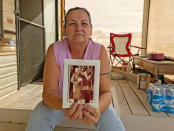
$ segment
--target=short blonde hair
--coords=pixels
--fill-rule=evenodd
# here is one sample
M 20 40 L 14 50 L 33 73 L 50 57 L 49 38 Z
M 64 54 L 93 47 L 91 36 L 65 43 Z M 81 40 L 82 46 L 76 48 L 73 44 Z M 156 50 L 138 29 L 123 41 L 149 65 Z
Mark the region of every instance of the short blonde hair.
M 76 7 L 74 8 L 70 8 L 66 14 L 65 18 L 64 27 L 66 27 L 67 17 L 71 11 L 77 10 L 81 10 L 85 12 L 88 16 L 89 22 L 91 25 L 91 17 L 89 11 L 85 8 L 80 7 Z

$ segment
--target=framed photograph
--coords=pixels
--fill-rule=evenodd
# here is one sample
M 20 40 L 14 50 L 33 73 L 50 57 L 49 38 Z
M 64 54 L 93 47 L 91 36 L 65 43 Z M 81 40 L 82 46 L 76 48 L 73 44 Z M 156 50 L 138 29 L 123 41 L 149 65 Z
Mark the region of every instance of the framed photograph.
M 64 62 L 64 70 L 63 89 L 63 108 L 69 108 L 74 102 L 78 102 L 79 104 L 83 104 L 87 103 L 92 106 L 96 108 L 98 108 L 99 90 L 99 83 L 100 65 L 100 60 L 88 60 L 70 59 L 65 59 Z

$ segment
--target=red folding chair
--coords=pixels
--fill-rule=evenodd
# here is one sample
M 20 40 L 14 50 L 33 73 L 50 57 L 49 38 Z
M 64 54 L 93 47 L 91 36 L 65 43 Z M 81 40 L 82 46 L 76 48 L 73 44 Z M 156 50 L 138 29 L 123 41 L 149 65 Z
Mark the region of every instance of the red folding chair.
M 126 67 L 130 68 L 129 66 L 133 65 L 132 64 L 132 60 L 133 56 L 138 56 L 139 54 L 140 49 L 146 49 L 141 47 L 135 46 L 131 46 L 131 41 L 132 35 L 131 33 L 125 34 L 118 34 L 110 33 L 110 45 L 108 46 L 109 50 L 110 58 L 110 63 L 113 68 Z M 133 47 L 138 49 L 136 54 L 132 54 L 131 50 L 130 48 Z

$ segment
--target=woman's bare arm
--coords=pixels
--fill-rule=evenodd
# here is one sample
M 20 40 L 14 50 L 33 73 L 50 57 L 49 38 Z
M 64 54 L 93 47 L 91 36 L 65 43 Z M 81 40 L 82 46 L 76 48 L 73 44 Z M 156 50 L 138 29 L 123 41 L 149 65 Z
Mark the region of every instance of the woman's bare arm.
M 62 101 L 61 97 L 58 96 L 58 85 L 60 77 L 60 70 L 58 65 L 57 65 L 54 53 L 54 49 L 52 44 L 48 49 L 46 57 L 44 69 L 44 73 L 43 80 L 44 80 L 43 87 L 43 95 L 42 93 L 43 101 L 44 103 L 51 108 L 56 109 L 62 109 Z
M 67 109 L 63 109 L 62 106 L 62 99 L 59 95 L 58 97 L 58 85 L 60 77 L 60 71 L 59 67 L 56 62 L 53 45 L 51 45 L 48 50 L 47 52 L 45 64 L 44 71 L 44 84 L 43 95 L 42 95 L 44 103 L 48 106 L 53 109 L 61 110 L 65 110 L 65 116 L 71 120 L 77 120 L 82 118 L 82 105 L 77 105 L 79 104 L 75 103 L 70 107 L 72 108 Z
M 100 84 L 99 93 L 99 108 L 100 112 L 104 112 L 103 111 L 108 108 L 109 104 L 110 104 L 112 95 L 110 87 L 110 79 L 109 74 L 110 70 L 108 57 L 107 52 L 104 46 L 101 46 L 100 57 L 100 82 L 99 86 Z

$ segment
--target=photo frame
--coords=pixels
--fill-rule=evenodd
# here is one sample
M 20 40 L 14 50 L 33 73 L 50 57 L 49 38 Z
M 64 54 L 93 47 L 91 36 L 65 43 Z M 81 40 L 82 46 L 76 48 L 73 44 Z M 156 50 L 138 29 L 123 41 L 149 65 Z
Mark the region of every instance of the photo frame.
M 65 59 L 64 62 L 64 70 L 63 89 L 63 108 L 70 108 L 71 106 L 74 102 L 78 102 L 80 104 L 84 104 L 86 103 L 96 108 L 98 108 L 99 90 L 100 64 L 100 60 L 88 60 L 70 59 Z

